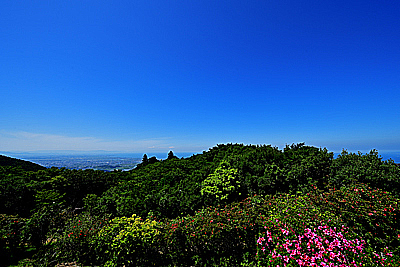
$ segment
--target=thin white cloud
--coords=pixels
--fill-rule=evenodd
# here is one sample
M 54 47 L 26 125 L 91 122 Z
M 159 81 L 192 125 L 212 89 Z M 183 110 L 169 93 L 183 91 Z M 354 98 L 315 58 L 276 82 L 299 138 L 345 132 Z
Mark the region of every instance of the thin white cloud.
M 69 150 L 84 151 L 97 150 L 114 151 L 139 152 L 151 150 L 155 151 L 159 150 L 162 151 L 169 147 L 168 138 L 160 138 L 141 140 L 128 140 L 124 141 L 108 140 L 92 137 L 73 137 L 69 136 L 48 134 L 25 132 L 24 131 L 14 132 L 0 131 L 0 151 L 28 151 L 51 150 Z

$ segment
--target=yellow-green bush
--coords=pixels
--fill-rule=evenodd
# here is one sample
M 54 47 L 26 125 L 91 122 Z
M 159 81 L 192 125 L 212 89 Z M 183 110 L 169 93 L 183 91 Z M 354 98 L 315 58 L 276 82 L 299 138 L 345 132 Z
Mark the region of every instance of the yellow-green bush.
M 158 256 L 158 252 L 155 246 L 152 245 L 159 232 L 157 228 L 157 222 L 148 219 L 144 220 L 134 214 L 131 218 L 123 217 L 115 218 L 94 237 L 91 242 L 95 247 L 96 254 L 100 263 L 103 261 L 105 266 L 136 266 L 140 265 L 147 266 L 155 262 Z

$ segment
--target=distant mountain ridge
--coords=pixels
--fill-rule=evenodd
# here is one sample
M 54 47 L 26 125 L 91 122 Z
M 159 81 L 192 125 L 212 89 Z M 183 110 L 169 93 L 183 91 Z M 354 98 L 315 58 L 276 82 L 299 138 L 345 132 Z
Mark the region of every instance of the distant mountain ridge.
M 35 171 L 42 170 L 46 169 L 46 168 L 38 164 L 23 160 L 9 157 L 8 156 L 0 155 L 0 166 L 7 166 L 16 167 L 20 167 L 26 171 Z

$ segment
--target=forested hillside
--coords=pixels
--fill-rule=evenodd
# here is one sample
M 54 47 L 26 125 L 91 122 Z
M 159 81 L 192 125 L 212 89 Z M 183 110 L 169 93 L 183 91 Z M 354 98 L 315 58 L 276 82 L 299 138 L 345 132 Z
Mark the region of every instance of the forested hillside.
M 36 171 L 46 169 L 46 168 L 37 164 L 27 161 L 13 158 L 2 155 L 0 155 L 0 166 L 19 167 L 26 171 Z
M 400 168 L 392 161 L 383 161 L 375 150 L 367 154 L 342 152 L 335 160 L 331 151 L 301 144 L 287 145 L 283 150 L 267 145 L 222 144 L 200 154 L 178 160 L 171 151 L 166 160 L 147 159 L 145 155 L 142 163 L 129 172 L 107 172 L 90 170 L 46 169 L 26 169 L 4 164 L 0 168 L 0 253 L 5 256 L 5 265 L 36 266 L 55 266 L 59 263 L 75 261 L 86 266 L 310 266 L 315 262 L 319 266 L 400 266 L 400 231 L 399 222 Z

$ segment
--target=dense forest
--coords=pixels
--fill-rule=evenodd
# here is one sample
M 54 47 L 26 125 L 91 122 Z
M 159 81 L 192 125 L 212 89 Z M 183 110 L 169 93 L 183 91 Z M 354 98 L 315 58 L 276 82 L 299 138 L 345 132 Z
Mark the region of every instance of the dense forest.
M 301 144 L 287 145 L 283 150 L 267 145 L 221 144 L 192 157 L 179 159 L 170 151 L 166 160 L 144 157 L 142 161 L 135 169 L 125 172 L 119 171 L 71 170 L 63 168 L 43 168 L 37 165 L 5 157 L 0 157 L 0 266 L 59 266 L 70 261 L 83 266 L 400 266 L 400 225 L 399 221 L 400 169 L 392 160 L 383 161 L 375 149 L 366 154 L 342 152 L 336 159 L 331 151 Z

